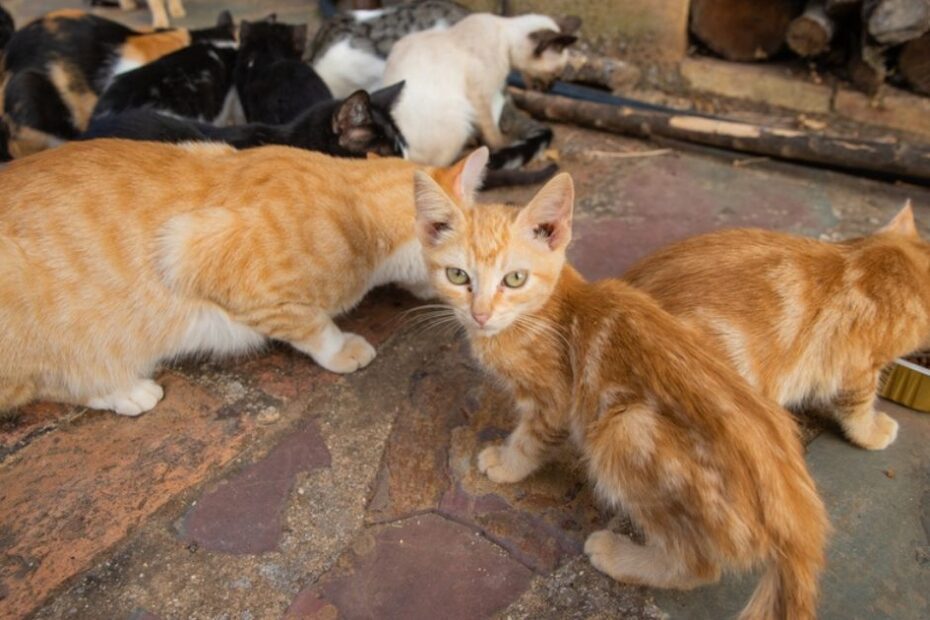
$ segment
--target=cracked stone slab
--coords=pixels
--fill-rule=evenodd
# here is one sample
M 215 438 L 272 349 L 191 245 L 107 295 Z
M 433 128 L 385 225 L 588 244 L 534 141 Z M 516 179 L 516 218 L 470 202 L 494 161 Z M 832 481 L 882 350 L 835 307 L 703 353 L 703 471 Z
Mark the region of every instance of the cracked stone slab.
M 330 455 L 314 420 L 310 421 L 272 449 L 266 456 L 204 493 L 183 518 L 179 528 L 181 538 L 207 550 L 229 553 L 260 553 L 276 549 L 282 534 L 282 513 L 297 474 L 330 465 Z
M 487 617 L 507 606 L 525 591 L 533 575 L 532 571 L 472 529 L 434 514 L 426 514 L 394 523 L 373 527 L 363 533 L 340 563 L 340 567 L 324 578 L 322 582 L 300 593 L 290 607 L 290 616 L 335 613 L 341 618 L 357 620 L 380 620 L 386 618 L 402 618 L 406 620 L 470 620 Z

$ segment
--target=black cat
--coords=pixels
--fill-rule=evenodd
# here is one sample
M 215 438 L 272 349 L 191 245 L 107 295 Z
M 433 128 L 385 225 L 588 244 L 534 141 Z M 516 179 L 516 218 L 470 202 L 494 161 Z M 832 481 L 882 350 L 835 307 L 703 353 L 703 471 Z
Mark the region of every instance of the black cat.
M 233 81 L 233 73 L 237 57 L 236 49 L 204 43 L 191 45 L 134 70 L 118 75 L 100 97 L 93 112 L 93 117 L 119 113 L 136 108 L 147 108 L 177 116 L 217 124 L 243 121 Z
M 259 22 L 243 21 L 240 26 L 240 38 L 239 57 L 235 74 L 235 81 L 246 119 L 250 122 L 281 124 L 290 122 L 305 110 L 315 104 L 332 98 L 330 90 L 312 68 L 301 61 L 306 41 L 307 26 L 276 23 L 273 17 Z
M 0 60 L 3 56 L 3 51 L 15 30 L 14 22 L 11 15 L 0 5 Z
M 208 41 L 232 44 L 235 40 L 235 28 L 230 14 L 223 11 L 215 27 L 198 30 L 174 29 L 151 32 L 137 32 L 116 22 L 78 11 L 58 11 L 36 19 L 14 33 L 6 47 L 4 61 L 8 79 L 4 93 L 4 117 L 10 137 L 10 152 L 17 157 L 41 150 L 78 136 L 86 127 L 97 99 L 116 75 L 147 63 L 193 43 Z
M 88 139 L 108 137 L 168 142 L 207 141 L 225 142 L 240 149 L 272 144 L 286 145 L 346 157 L 364 157 L 368 152 L 384 156 L 403 156 L 405 147 L 404 140 L 391 118 L 390 110 L 403 87 L 401 83 L 370 94 L 360 90 L 344 100 L 330 100 L 319 103 L 307 110 L 291 123 L 280 125 L 257 123 L 228 127 L 220 127 L 168 116 L 149 109 L 138 109 L 95 118 L 83 138 Z

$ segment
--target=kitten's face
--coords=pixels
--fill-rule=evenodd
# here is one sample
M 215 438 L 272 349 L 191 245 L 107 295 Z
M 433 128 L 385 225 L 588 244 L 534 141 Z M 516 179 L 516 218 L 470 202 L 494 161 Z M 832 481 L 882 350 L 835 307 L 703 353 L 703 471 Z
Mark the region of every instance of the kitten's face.
M 530 32 L 522 43 L 514 52 L 513 57 L 514 66 L 523 74 L 524 80 L 528 87 L 543 89 L 560 76 L 568 61 L 568 47 L 576 41 L 577 37 L 569 32 L 562 32 L 553 20 L 549 20 L 552 24 L 552 28 L 546 28 Z
M 417 174 L 417 191 L 418 229 L 433 286 L 442 300 L 451 306 L 457 318 L 473 337 L 493 336 L 515 325 L 533 329 L 527 316 L 540 309 L 549 298 L 561 272 L 570 235 L 573 194 L 571 178 L 565 174 L 553 178 L 527 206 L 521 209 L 502 205 L 478 205 L 455 196 L 459 192 L 453 187 L 451 193 L 421 172 Z

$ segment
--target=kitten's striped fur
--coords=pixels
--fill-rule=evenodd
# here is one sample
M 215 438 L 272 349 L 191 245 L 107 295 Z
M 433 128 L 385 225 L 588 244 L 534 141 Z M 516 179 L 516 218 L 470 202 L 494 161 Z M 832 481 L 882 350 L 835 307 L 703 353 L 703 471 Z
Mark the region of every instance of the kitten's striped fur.
M 766 573 L 741 618 L 794 620 L 814 618 L 828 522 L 826 512 L 805 466 L 802 448 L 789 414 L 757 393 L 731 368 L 709 352 L 705 338 L 664 311 L 651 298 L 617 279 L 588 283 L 563 260 L 570 237 L 573 190 L 570 176 L 558 175 L 522 210 L 496 205 L 474 205 L 454 187 L 440 185 L 424 175 L 417 175 L 418 229 L 434 288 L 466 329 L 476 358 L 512 391 L 520 419 L 504 445 L 485 448 L 478 456 L 478 468 L 496 483 L 518 483 L 545 462 L 550 448 L 569 437 L 580 448 L 598 494 L 613 506 L 623 506 L 645 533 L 645 546 L 606 530 L 592 533 L 584 548 L 595 567 L 620 581 L 669 588 L 690 588 L 717 580 L 723 571 L 764 567 Z M 523 287 L 507 288 L 505 274 L 523 270 L 528 274 Z M 455 285 L 445 271 L 450 267 L 467 272 L 468 284 Z

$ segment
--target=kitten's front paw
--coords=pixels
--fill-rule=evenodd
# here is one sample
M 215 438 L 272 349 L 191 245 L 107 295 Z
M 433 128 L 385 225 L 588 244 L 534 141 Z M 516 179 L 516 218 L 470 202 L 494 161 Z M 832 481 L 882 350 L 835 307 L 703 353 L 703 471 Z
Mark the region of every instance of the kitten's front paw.
M 630 542 L 628 538 L 619 535 L 607 530 L 598 530 L 587 537 L 584 547 L 584 553 L 588 556 L 591 563 L 596 569 L 616 579 L 614 565 L 624 545 Z
M 152 409 L 163 398 L 164 394 L 163 388 L 151 379 L 143 379 L 127 390 L 114 392 L 106 396 L 92 399 L 86 403 L 89 408 L 101 410 L 111 410 L 120 415 L 137 416 Z
M 882 412 L 874 411 L 872 415 L 859 424 L 847 426 L 846 433 L 850 440 L 860 447 L 871 450 L 882 450 L 895 441 L 898 431 L 898 423 L 888 415 Z
M 346 333 L 342 348 L 325 363 L 320 364 L 325 368 L 333 372 L 342 373 L 348 373 L 353 372 L 368 365 L 376 357 L 376 349 L 362 337 L 355 334 Z
M 478 456 L 478 470 L 484 474 L 493 482 L 501 484 L 518 482 L 525 478 L 533 469 L 529 468 L 514 467 L 514 464 L 508 461 L 508 448 L 503 446 L 491 446 L 482 450 Z

